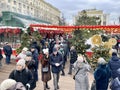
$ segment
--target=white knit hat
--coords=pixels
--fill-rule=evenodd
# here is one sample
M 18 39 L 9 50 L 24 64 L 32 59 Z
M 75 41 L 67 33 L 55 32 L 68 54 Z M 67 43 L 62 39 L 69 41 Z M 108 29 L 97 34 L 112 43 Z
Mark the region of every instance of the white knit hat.
M 28 51 L 28 49 L 29 48 L 25 47 L 21 50 L 26 51 Z
M 44 54 L 49 52 L 48 48 L 44 49 L 43 48 L 43 52 Z
M 21 66 L 25 67 L 25 60 L 24 59 L 20 59 L 17 63 L 17 65 L 21 65 Z
M 0 86 L 0 90 L 5 90 L 16 84 L 16 81 L 12 79 L 7 79 L 3 81 Z
M 102 64 L 103 65 L 107 63 L 104 59 L 105 58 L 100 57 L 98 60 L 98 64 Z

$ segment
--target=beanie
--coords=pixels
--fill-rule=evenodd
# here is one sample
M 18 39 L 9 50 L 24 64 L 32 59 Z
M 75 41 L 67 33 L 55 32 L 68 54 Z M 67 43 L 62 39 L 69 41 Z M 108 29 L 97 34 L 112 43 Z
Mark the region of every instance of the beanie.
M 44 49 L 43 48 L 43 52 L 44 54 L 49 52 L 48 48 Z
M 25 47 L 21 50 L 26 51 L 29 49 L 26 47 Z
M 26 52 L 26 56 L 32 56 L 32 52 L 28 51 Z
M 21 65 L 21 66 L 25 67 L 25 60 L 24 59 L 20 59 L 17 63 L 17 65 Z
M 107 63 L 104 58 L 100 57 L 98 60 L 98 64 L 106 65 L 105 64 Z
M 0 86 L 0 90 L 6 90 L 12 86 L 16 84 L 16 81 L 12 79 L 7 79 L 3 81 Z

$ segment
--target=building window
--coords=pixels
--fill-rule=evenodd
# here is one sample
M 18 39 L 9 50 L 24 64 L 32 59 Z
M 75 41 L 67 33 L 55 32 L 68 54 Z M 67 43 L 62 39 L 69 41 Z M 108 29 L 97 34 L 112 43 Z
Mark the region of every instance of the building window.
M 23 8 L 21 6 L 21 3 L 19 3 L 19 8 Z
M 16 1 L 14 0 L 14 5 L 16 5 Z
M 25 4 L 24 6 L 23 4 L 23 8 L 26 8 Z
M 12 0 L 8 0 L 8 3 L 12 2 L 10 1 Z

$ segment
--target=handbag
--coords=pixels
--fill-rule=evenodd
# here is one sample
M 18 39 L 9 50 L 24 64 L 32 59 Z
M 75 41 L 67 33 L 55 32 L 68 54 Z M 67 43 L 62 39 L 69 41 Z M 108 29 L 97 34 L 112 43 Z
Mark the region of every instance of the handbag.
M 78 69 L 78 70 L 75 74 L 74 76 L 73 74 L 73 78 L 75 81 L 75 76 L 76 76 L 80 69 Z
M 42 70 L 42 72 L 48 72 L 48 67 L 43 67 Z

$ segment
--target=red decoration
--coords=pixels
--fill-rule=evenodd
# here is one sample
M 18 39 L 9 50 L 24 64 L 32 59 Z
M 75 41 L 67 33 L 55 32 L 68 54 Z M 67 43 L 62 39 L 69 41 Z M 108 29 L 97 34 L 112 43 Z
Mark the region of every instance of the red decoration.
M 120 31 L 120 26 L 120 25 L 110 25 L 106 26 L 102 25 L 104 26 L 100 25 L 102 26 L 98 25 L 88 25 L 74 26 L 61 26 L 51 25 L 47 25 L 35 24 L 31 24 L 30 26 L 31 28 L 35 27 L 46 28 L 51 28 L 49 29 L 54 28 L 56 28 L 60 30 L 60 31 L 63 30 L 65 31 L 63 32 L 68 32 L 66 33 L 71 32 L 76 29 L 78 29 L 89 30 L 87 29 L 92 30 L 105 30 L 105 31 L 110 33 L 114 31 L 114 33 L 119 33 Z M 45 31 L 50 32 L 48 30 Z M 119 30 L 117 30 L 115 29 L 119 29 Z

